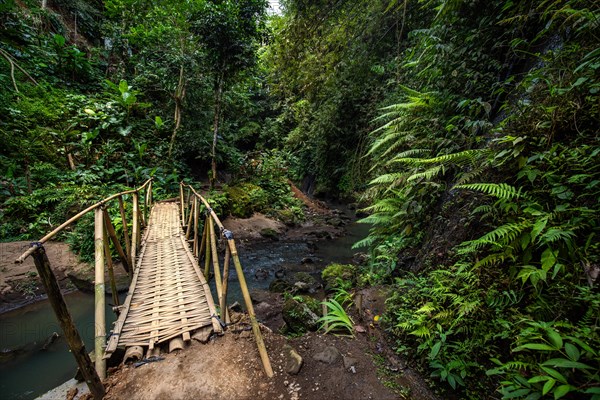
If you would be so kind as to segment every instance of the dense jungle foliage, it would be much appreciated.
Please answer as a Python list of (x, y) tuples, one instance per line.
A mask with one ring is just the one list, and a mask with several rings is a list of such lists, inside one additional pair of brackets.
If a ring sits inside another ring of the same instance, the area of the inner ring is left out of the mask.
[(39, 236), (77, 209), (120, 186), (132, 186), (154, 175), (161, 196), (170, 197), (183, 177), (229, 183), (214, 199), (239, 216), (259, 210), (292, 222), (302, 220), (300, 205), (290, 196), (288, 177), (314, 195), (359, 200), (369, 215), (362, 221), (372, 225), (371, 234), (360, 243), (370, 246), (369, 263), (361, 269), (360, 285), (386, 284), (391, 288), (383, 324), (397, 352), (410, 360), (446, 398), (600, 399), (600, 253), (599, 249), (600, 149), (600, 6), (593, 0), (290, 0), (282, 1), (282, 14), (267, 14), (264, 0), (177, 0), (151, 1), (11, 0), (1, 3), (0, 62), (0, 172), (0, 237), (4, 240)]

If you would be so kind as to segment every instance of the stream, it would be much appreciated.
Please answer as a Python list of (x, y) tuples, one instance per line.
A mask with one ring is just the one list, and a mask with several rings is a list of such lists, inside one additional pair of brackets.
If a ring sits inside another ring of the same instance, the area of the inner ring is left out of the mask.
[[(43, 300), (0, 315), (0, 396), (3, 400), (16, 399), (33, 399), (72, 378), (76, 370), (76, 364), (62, 336), (44, 349), (47, 340), (55, 332), (62, 334), (48, 300)], [(270, 283), (275, 277), (275, 272), (284, 269), (288, 271), (301, 271), (316, 274), (326, 265), (333, 262), (348, 263), (356, 251), (351, 248), (352, 244), (366, 236), (370, 227), (350, 221), (345, 227), (346, 234), (339, 238), (319, 240), (312, 249), (303, 241), (293, 241), (261, 242), (239, 248), (240, 258), (249, 289), (268, 289)], [(75, 292), (65, 295), (65, 299), (74, 320), (88, 350), (93, 349), (94, 324), (94, 295), (80, 292)], [(228, 304), (243, 301), (233, 266), (230, 271), (230, 283), (228, 295)], [(115, 316), (108, 306), (106, 312), (107, 330), (111, 329)], [(310, 257), (310, 262), (302, 264), (302, 260)], [(110, 296), (106, 298), (107, 304), (111, 302)], [(214, 279), (212, 287), (214, 293)]]

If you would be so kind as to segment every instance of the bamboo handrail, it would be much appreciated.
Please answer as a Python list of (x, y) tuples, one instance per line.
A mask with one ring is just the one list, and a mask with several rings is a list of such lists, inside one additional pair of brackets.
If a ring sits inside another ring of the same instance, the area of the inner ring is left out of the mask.
[[(211, 229), (213, 221), (217, 224), (220, 234), (226, 239), (230, 256), (233, 261), (246, 307), (249, 316), (259, 353), (266, 374), (270, 379), (273, 375), (273, 371), (256, 317), (243, 271), (234, 240), (231, 232), (227, 231), (214, 211), (206, 199), (194, 190), (193, 186), (180, 182), (181, 206), (181, 210), (184, 210), (183, 203), (183, 197), (184, 187), (189, 188), (196, 198), (203, 203), (207, 210), (206, 224), (210, 224), (205, 240), (205, 274), (208, 280), (208, 270), (212, 253), (214, 258), (213, 243), (211, 240), (212, 233), (215, 229)], [(226, 299), (222, 292), (223, 281), (216, 282), (221, 310), (221, 317), (226, 320), (227, 319), (226, 304)], [(215, 273), (215, 278), (220, 277), (218, 261), (212, 265), (219, 271)]]
[[(154, 178), (149, 178), (143, 185), (138, 188), (118, 193), (110, 196), (90, 206), (69, 219), (36, 242), (36, 243), (43, 244), (55, 236), (65, 228), (82, 217), (89, 212), (104, 205), (108, 202), (120, 196), (128, 194), (137, 193), (148, 185)], [(37, 246), (32, 246), (14, 261), (17, 263), (21, 263), (36, 250)]]

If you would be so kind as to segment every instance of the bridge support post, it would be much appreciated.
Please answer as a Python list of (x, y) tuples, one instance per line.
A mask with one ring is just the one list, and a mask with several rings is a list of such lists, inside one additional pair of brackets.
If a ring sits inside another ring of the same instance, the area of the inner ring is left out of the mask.
[(119, 209), (121, 217), (125, 247), (126, 256), (128, 260), (128, 265), (130, 265), (130, 269), (128, 270), (130, 282), (133, 276), (133, 272), (134, 264), (132, 263), (131, 252), (131, 244), (129, 236), (127, 220), (125, 210), (123, 198), (124, 197), (120, 196), (118, 198), (119, 205)]
[(273, 377), (273, 372), (266, 348), (254, 310), (252, 302), (247, 285), (241, 264), (238, 255), (234, 240), (233, 238), (228, 239), (228, 244), (236, 270), (247, 311), (250, 318), (253, 331), (263, 366), (266, 374), (269, 378)]
[(105, 304), (104, 247), (104, 222), (103, 211), (99, 207), (95, 211), (95, 365), (98, 376), (102, 379), (106, 379), (106, 360), (103, 358), (106, 345), (105, 341), (106, 337)]
[(133, 201), (132, 216), (132, 227), (131, 248), (131, 252), (130, 256), (132, 269), (134, 269), (136, 260), (138, 244), (139, 232), (140, 228), (139, 221), (139, 200), (138, 193), (136, 192), (132, 194)]
[(40, 245), (36, 243), (32, 256), (37, 270), (43, 284), (49, 300), (63, 332), (66, 341), (95, 400), (99, 400), (103, 398), (105, 390), (100, 378), (96, 372), (81, 337), (74, 324), (65, 302), (54, 274), (51, 268), (45, 249)]

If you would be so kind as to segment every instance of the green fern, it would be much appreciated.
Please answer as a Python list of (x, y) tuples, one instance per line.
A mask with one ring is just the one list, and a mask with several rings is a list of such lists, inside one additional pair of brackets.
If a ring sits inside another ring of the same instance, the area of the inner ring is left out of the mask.
[(496, 184), (494, 183), (474, 183), (472, 184), (455, 185), (453, 189), (464, 189), (482, 192), (489, 195), (500, 199), (507, 200), (511, 200), (517, 198), (522, 197), (521, 189), (516, 189), (516, 188), (505, 183)]

